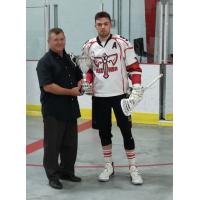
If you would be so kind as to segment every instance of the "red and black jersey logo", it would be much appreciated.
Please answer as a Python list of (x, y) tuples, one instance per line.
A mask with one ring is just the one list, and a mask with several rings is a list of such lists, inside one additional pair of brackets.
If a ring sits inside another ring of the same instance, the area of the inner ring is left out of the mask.
[[(118, 54), (107, 55), (105, 52), (102, 57), (94, 57), (94, 64), (95, 64), (97, 68), (96, 72), (99, 73), (103, 73), (103, 76), (106, 80), (109, 76), (108, 72), (110, 72), (117, 71), (117, 67), (114, 66), (116, 63), (118, 58)], [(101, 63), (103, 66), (103, 68), (100, 68)], [(110, 68), (109, 65), (110, 64), (112, 65)]]

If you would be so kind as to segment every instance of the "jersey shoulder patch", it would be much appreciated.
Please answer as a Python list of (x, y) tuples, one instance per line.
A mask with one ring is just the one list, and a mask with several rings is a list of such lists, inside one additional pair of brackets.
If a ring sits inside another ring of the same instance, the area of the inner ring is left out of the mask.
[(118, 34), (114, 35), (113, 34), (113, 39), (118, 39), (128, 42), (128, 41), (129, 40), (124, 37), (120, 35), (116, 35)]
[(124, 37), (120, 35), (119, 34), (120, 39), (125, 40), (123, 41), (129, 42), (128, 39), (127, 39)]
[(125, 49), (133, 46), (128, 39), (127, 39), (120, 35), (113, 35), (113, 39), (117, 40), (117, 42), (121, 44)]
[(84, 43), (83, 48), (88, 47), (90, 47), (92, 43), (93, 44), (95, 41), (96, 43), (96, 38), (93, 38), (88, 40)]

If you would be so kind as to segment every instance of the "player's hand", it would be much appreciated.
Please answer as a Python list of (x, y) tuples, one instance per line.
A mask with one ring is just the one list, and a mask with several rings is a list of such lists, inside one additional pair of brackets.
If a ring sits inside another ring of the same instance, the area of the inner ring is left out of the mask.
[(143, 96), (144, 90), (144, 88), (139, 84), (134, 84), (132, 87), (132, 94), (134, 95)]
[(141, 101), (143, 97), (144, 89), (140, 84), (134, 84), (132, 88), (131, 97), (134, 102), (134, 104), (135, 104)]

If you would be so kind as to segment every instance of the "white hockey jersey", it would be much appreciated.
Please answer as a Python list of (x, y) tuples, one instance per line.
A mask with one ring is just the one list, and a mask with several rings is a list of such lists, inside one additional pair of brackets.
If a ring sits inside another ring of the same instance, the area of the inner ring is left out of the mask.
[(141, 83), (141, 75), (142, 71), (137, 60), (133, 46), (129, 41), (122, 37), (118, 35), (113, 35), (111, 34), (107, 41), (103, 45), (98, 37), (90, 40), (85, 43), (82, 50), (82, 56), (88, 56), (93, 60), (92, 65), (88, 71), (86, 78), (88, 82), (93, 82), (94, 96), (103, 97), (108, 97), (120, 95), (126, 93), (128, 86), (128, 77), (131, 79), (133, 84), (137, 83)]

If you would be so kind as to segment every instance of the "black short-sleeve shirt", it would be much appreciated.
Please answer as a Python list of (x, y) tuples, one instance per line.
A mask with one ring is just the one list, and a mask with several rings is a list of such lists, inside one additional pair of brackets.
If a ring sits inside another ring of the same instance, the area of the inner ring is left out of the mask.
[(67, 54), (64, 50), (63, 54), (63, 58), (56, 53), (51, 50), (49, 50), (39, 61), (36, 69), (38, 77), (41, 93), (40, 99), (42, 106), (42, 111), (43, 117), (52, 116), (59, 120), (65, 121), (72, 120), (76, 120), (80, 115), (80, 111), (78, 102), (77, 97), (73, 96), (63, 95), (57, 95), (44, 91), (43, 86), (53, 83), (57, 84), (62, 87), (70, 89), (77, 86), (78, 81), (82, 79), (82, 73), (80, 69), (71, 58), (69, 54)]

